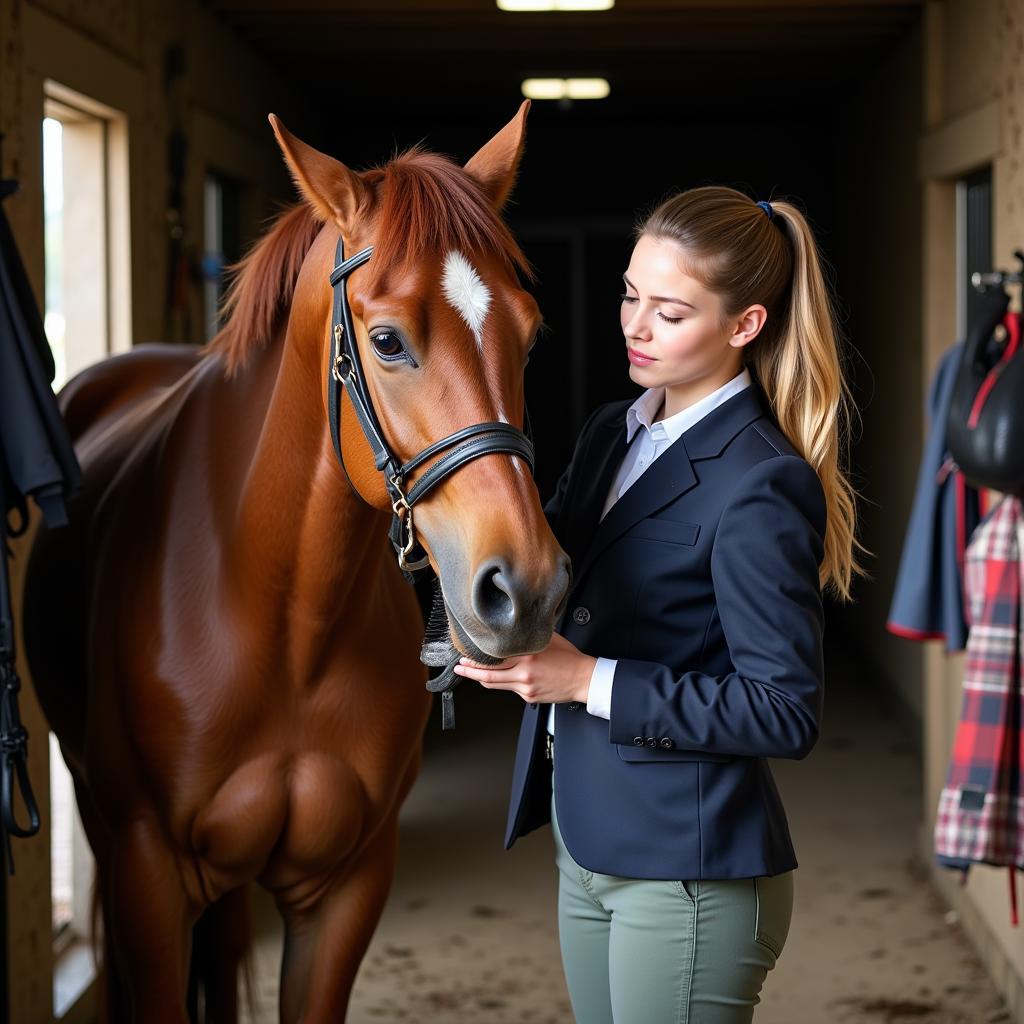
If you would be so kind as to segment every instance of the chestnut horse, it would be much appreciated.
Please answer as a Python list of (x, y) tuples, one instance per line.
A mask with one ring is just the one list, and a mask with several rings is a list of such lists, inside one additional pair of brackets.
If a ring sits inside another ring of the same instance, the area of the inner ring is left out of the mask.
[[(387, 441), (403, 461), (441, 437), (482, 420), (524, 424), (523, 368), (541, 319), (535, 302), (518, 281), (526, 262), (499, 214), (513, 182), (522, 149), (527, 103), (464, 167), (418, 148), (361, 174), (305, 144), (269, 118), (303, 201), (282, 214), (240, 265), (227, 302), (228, 321), (204, 350), (151, 344), (93, 366), (74, 378), (59, 396), (86, 480), (67, 529), (36, 534), (27, 573), (23, 630), (32, 678), (75, 781), (79, 809), (96, 859), (105, 941), (107, 1018), (152, 1023), (186, 1021), (193, 927), (206, 912), (221, 976), (205, 975), (206, 1019), (234, 1020), (239, 958), (230, 927), (246, 883), (257, 881), (272, 894), (286, 927), (279, 1000), (282, 1021), (342, 1021), (354, 978), (385, 902), (395, 865), (398, 811), (418, 772), (430, 700), (419, 655), (424, 626), (415, 593), (403, 578), (387, 535), (392, 508), (347, 394), (340, 409), (344, 468), (333, 450), (327, 412), (333, 260), (339, 233), (349, 254), (373, 244), (373, 258), (348, 278), (348, 294), (362, 367)], [(547, 525), (528, 464), (512, 454), (490, 453), (460, 467), (416, 507), (417, 536), (440, 580), (453, 641), (461, 652), (486, 661), (544, 649), (567, 596), (569, 563)]]

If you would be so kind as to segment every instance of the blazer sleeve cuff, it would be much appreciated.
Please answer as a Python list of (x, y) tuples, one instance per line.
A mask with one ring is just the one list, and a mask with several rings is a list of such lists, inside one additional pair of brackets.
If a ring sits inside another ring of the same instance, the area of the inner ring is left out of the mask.
[(611, 711), (611, 699), (616, 660), (598, 657), (591, 678), (587, 702), (587, 711), (592, 715), (605, 719), (610, 719)]

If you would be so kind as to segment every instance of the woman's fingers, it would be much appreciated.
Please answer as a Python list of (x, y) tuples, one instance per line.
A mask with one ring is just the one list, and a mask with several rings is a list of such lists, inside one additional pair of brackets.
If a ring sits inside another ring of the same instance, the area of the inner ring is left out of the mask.
[(513, 683), (524, 681), (523, 673), (515, 672), (514, 668), (501, 669), (493, 667), (485, 668), (472, 664), (465, 665), (457, 664), (453, 667), (456, 674), (463, 675), (481, 682), (498, 685), (509, 685)]
[(533, 702), (538, 699), (542, 687), (537, 677), (539, 665), (535, 664), (534, 656), (526, 655), (519, 658), (508, 659), (498, 664), (485, 667), (464, 656), (454, 667), (454, 672), (461, 676), (473, 679), (486, 688), (504, 690), (514, 692), (527, 701)]
[(535, 689), (531, 684), (528, 668), (519, 665), (511, 660), (509, 668), (494, 667), (484, 668), (472, 663), (455, 665), (454, 670), (458, 675), (477, 680), (484, 688), (503, 690), (514, 692), (525, 700), (534, 700)]

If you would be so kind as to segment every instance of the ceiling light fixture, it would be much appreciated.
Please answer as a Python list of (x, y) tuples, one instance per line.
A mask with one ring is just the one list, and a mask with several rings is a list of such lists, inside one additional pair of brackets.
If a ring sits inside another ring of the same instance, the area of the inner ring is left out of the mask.
[(602, 78), (531, 78), (523, 81), (521, 87), (522, 94), (527, 98), (539, 100), (596, 100), (605, 98), (611, 93), (608, 81)]
[(514, 12), (583, 11), (599, 11), (613, 8), (615, 0), (496, 0), (499, 10)]

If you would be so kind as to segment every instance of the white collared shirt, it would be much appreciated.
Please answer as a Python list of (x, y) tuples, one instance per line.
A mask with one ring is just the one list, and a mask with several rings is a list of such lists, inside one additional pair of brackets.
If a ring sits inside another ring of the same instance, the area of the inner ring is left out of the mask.
[[(752, 383), (750, 372), (744, 367), (739, 374), (708, 395), (679, 412), (659, 421), (653, 421), (664, 403), (665, 391), (663, 387), (648, 389), (631, 404), (626, 413), (626, 435), (628, 447), (622, 463), (610, 487), (601, 515), (602, 519), (616, 502), (663, 452), (686, 431), (713, 410)], [(587, 707), (589, 714), (606, 719), (610, 718), (612, 686), (616, 660), (598, 657), (591, 679)], [(549, 710), (547, 732), (554, 734), (554, 703)]]

